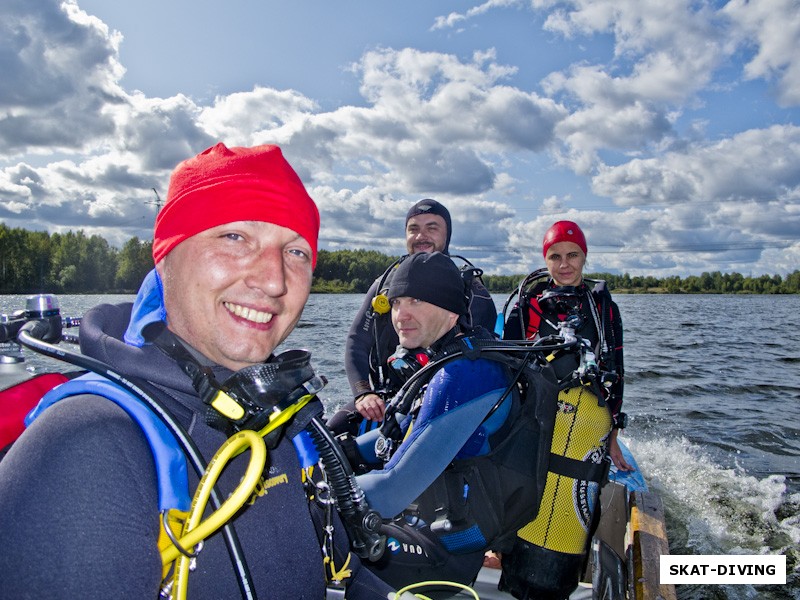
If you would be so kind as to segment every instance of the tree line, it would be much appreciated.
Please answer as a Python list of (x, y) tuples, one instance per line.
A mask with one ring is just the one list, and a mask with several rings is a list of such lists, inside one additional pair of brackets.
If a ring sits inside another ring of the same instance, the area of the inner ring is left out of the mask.
[[(672, 276), (661, 278), (650, 276), (632, 276), (626, 273), (622, 275), (607, 273), (590, 273), (585, 277), (605, 281), (609, 289), (618, 293), (653, 293), (686, 294), (700, 293), (709, 294), (795, 294), (800, 293), (800, 271), (796, 270), (783, 278), (779, 275), (762, 275), (755, 277), (747, 277), (737, 273), (705, 272), (698, 276), (692, 275), (686, 277)], [(484, 276), (484, 282), (489, 290), (494, 293), (510, 292), (518, 286), (523, 276), (517, 275)]]
[(113, 248), (102, 236), (94, 235), (87, 237), (83, 231), (62, 234), (11, 228), (0, 222), (0, 294), (50, 293), (135, 293), (144, 277), (152, 267), (152, 241), (142, 241), (135, 237), (131, 239), (120, 249)]
[[(152, 268), (152, 241), (132, 238), (120, 249), (113, 248), (103, 237), (95, 235), (87, 237), (83, 231), (53, 234), (8, 227), (0, 222), (0, 294), (53, 293), (81, 294), (94, 293), (135, 293), (144, 277)], [(707, 293), (800, 294), (800, 271), (796, 270), (784, 278), (779, 275), (744, 276), (738, 273), (722, 273), (718, 271), (685, 277), (671, 276), (665, 278), (597, 273), (586, 275), (591, 278), (606, 280), (611, 291), (633, 293)], [(316, 293), (364, 293), (397, 257), (370, 250), (319, 250), (312, 291)], [(491, 293), (509, 293), (516, 288), (525, 274), (484, 275), (482, 279)]]

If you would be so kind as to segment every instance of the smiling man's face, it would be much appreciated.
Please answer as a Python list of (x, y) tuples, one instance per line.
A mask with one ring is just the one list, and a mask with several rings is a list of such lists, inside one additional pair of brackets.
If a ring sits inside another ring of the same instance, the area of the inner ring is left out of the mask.
[(164, 286), (164, 300), (169, 328), (194, 348), (216, 363), (234, 370), (263, 362), (289, 334), (299, 320), (309, 295), (312, 278), (312, 249), (308, 242), (291, 229), (260, 221), (239, 221), (218, 226), (201, 232), (181, 242), (156, 266)]

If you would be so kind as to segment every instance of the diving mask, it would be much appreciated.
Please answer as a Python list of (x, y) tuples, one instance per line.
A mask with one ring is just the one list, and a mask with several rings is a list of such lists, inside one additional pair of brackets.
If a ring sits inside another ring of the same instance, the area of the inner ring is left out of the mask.
[(564, 314), (569, 315), (579, 311), (582, 301), (582, 295), (577, 287), (573, 286), (556, 286), (545, 290), (538, 299), (538, 303), (541, 309), (545, 311), (557, 314)]
[(274, 357), (272, 361), (247, 367), (236, 372), (222, 384), (220, 391), (240, 408), (231, 413), (230, 406), (223, 407), (215, 399), (210, 402), (211, 406), (232, 422), (235, 430), (250, 429), (266, 435), (284, 424), (322, 389), (326, 383), (325, 379), (315, 375), (310, 363), (310, 352), (303, 350), (289, 350)]

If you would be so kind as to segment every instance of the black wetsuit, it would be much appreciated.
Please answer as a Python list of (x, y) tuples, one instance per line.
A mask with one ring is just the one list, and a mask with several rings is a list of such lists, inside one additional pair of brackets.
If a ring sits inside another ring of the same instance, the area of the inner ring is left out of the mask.
[[(159, 519), (153, 455), (139, 426), (119, 406), (99, 396), (81, 395), (62, 400), (46, 410), (19, 438), (0, 465), (0, 598), (120, 598), (157, 599), (163, 569), (157, 545)], [(312, 520), (296, 452), (291, 442), (284, 438), (275, 449), (268, 451), (267, 490), (233, 520), (259, 598), (324, 598), (325, 588), (320, 532)], [(83, 317), (80, 340), (83, 353), (107, 363), (127, 376), (145, 379), (157, 386), (160, 399), (188, 431), (207, 462), (228, 436), (204, 423), (206, 409), (190, 385), (190, 380), (172, 360), (150, 345), (138, 349), (120, 341), (130, 318), (131, 304), (97, 306)], [(188, 581), (190, 598), (234, 599), (242, 596), (220, 531), (207, 539)], [(386, 598), (391, 589), (363, 567), (353, 554), (347, 597), (374, 600)], [(249, 452), (233, 460), (218, 481), (223, 499), (237, 486), (247, 464)], [(347, 554), (348, 542), (343, 524), (335, 518), (334, 536), (340, 553)], [(213, 365), (216, 377), (223, 382), (231, 372)], [(190, 493), (199, 481), (190, 467)]]

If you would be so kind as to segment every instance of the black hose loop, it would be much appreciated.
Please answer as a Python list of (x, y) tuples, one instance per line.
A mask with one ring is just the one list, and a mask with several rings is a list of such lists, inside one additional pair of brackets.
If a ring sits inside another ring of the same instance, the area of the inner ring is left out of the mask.
[(376, 562), (382, 555), (385, 549), (386, 537), (379, 532), (382, 521), (380, 515), (369, 507), (363, 491), (358, 485), (351, 467), (338, 443), (319, 417), (313, 417), (306, 430), (309, 434), (316, 448), (326, 474), (331, 491), (334, 497), (340, 514), (350, 536), (352, 548), (359, 557)]

